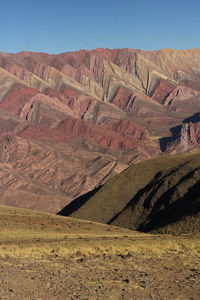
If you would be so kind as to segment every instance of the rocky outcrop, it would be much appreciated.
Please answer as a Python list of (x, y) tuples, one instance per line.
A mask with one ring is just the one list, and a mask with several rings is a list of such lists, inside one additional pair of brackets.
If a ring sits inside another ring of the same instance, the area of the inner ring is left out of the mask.
[(174, 89), (175, 87), (176, 86), (166, 80), (162, 79), (160, 79), (158, 84), (153, 92), (152, 97), (154, 99), (161, 103), (165, 102), (165, 99), (169, 97), (168, 96)]
[(172, 141), (168, 143), (166, 150), (167, 153), (177, 153), (181, 152), (192, 151), (197, 150), (200, 146), (200, 122), (196, 122), (198, 123), (186, 123), (181, 126), (179, 133), (178, 133), (176, 138), (172, 138)]
[(1, 102), (0, 104), (0, 108), (12, 113), (13, 114), (17, 116), (20, 116), (21, 111), (23, 107), (30, 99), (38, 94), (38, 90), (22, 85), (18, 84), (14, 84), (4, 97)]
[(199, 122), (194, 124), (192, 123), (188, 124), (184, 124), (182, 127), (180, 137), (180, 144), (181, 150), (186, 151), (198, 146), (200, 141), (200, 124)]
[(119, 133), (126, 137), (133, 138), (140, 141), (148, 141), (148, 139), (146, 135), (145, 130), (143, 127), (136, 123), (131, 121), (125, 120), (114, 120), (110, 119), (112, 120), (107, 120), (104, 125), (108, 129)]
[(185, 86), (178, 86), (171, 92), (169, 94), (163, 101), (163, 105), (172, 111), (180, 112), (192, 115), (194, 111), (197, 112), (199, 111), (200, 96), (200, 92), (198, 91)]

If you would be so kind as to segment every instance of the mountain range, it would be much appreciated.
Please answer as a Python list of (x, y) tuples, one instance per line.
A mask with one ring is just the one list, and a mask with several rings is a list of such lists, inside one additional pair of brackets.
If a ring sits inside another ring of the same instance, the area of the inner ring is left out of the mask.
[[(156, 51), (146, 51), (130, 49), (98, 49), (93, 50), (81, 50), (77, 52), (68, 52), (56, 55), (43, 53), (24, 52), (13, 54), (0, 52), (0, 204), (51, 212), (57, 212), (77, 198), (93, 190), (97, 190), (113, 177), (134, 164), (161, 156), (185, 152), (198, 152), (200, 141), (200, 49), (179, 50), (167, 49)], [(113, 224), (120, 224), (122, 216), (115, 216), (125, 208), (123, 206), (105, 220), (109, 223), (114, 216)], [(162, 167), (161, 173), (158, 177), (149, 179), (160, 182), (168, 178)], [(144, 217), (141, 224), (132, 224), (134, 228), (141, 225), (143, 229), (151, 226)], [(151, 186), (144, 192), (150, 194)]]

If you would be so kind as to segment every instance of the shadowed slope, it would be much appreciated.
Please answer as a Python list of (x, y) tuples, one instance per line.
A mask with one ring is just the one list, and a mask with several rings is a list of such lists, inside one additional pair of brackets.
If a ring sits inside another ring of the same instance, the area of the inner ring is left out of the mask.
[(198, 193), (200, 173), (200, 153), (184, 154), (166, 157), (162, 157), (158, 159), (142, 162), (132, 166), (113, 178), (92, 196), (86, 194), (87, 200), (77, 210), (69, 213), (66, 206), (64, 213), (74, 217), (98, 221), (128, 228), (149, 231), (177, 221), (191, 215), (193, 217), (197, 215), (196, 224), (188, 228), (181, 228), (181, 232), (200, 232), (200, 219), (198, 215), (200, 211), (200, 198)]

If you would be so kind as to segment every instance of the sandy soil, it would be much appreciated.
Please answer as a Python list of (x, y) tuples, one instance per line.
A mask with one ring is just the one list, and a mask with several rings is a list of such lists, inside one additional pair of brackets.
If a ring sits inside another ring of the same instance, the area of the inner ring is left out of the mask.
[(164, 299), (171, 300), (200, 300), (200, 236), (186, 235), (179, 236), (163, 235), (149, 235), (103, 224), (69, 218), (8, 207), (0, 206), (0, 300), (56, 300), (85, 299), (120, 300), (124, 299), (131, 300), (160, 300)]
[(200, 300), (200, 262), (199, 258), (169, 254), (159, 258), (155, 256), (147, 257), (140, 254), (116, 255), (96, 255), (85, 256), (79, 252), (65, 259), (57, 257), (55, 253), (43, 260), (7, 258), (2, 258), (0, 262), (0, 300), (22, 300), (24, 299), (37, 300), (90, 299), (149, 299), (153, 299)]

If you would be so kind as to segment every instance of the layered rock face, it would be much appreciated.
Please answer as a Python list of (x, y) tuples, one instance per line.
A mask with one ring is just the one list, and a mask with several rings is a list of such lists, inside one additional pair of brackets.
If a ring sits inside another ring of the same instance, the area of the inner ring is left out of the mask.
[(199, 149), (200, 139), (200, 122), (196, 122), (198, 123), (186, 123), (179, 127), (178, 130), (176, 137), (173, 140), (173, 137), (171, 138), (172, 140), (167, 143), (166, 151), (164, 152), (172, 154), (179, 152), (196, 151)]
[(57, 211), (76, 197), (97, 187), (133, 163), (158, 156), (163, 152), (172, 153), (195, 150), (199, 147), (199, 134), (198, 123), (200, 119), (194, 117), (200, 110), (200, 49), (195, 49), (180, 51), (171, 50), (147, 51), (128, 49), (97, 49), (90, 51), (84, 50), (56, 55), (41, 53), (23, 52), (15, 54), (0, 53), (0, 161), (1, 165), (0, 182), (0, 203), (48, 211)]

